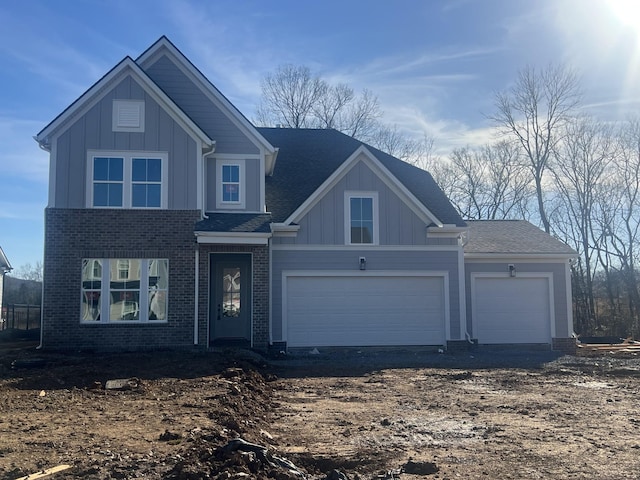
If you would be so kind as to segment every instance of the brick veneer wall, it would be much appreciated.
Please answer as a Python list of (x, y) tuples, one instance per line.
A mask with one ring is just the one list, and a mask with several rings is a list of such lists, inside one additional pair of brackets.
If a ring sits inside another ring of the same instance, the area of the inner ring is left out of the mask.
[(577, 349), (577, 344), (575, 338), (552, 338), (552, 350), (568, 354), (575, 354)]
[(253, 311), (252, 328), (252, 347), (262, 351), (268, 350), (269, 340), (269, 251), (268, 246), (234, 245), (208, 245), (204, 244), (199, 246), (200, 255), (199, 262), (199, 344), (206, 347), (209, 340), (209, 327), (208, 323), (209, 315), (209, 262), (211, 253), (252, 253), (252, 260), (253, 289), (252, 294)]
[[(43, 307), (43, 344), (44, 348), (127, 350), (193, 346), (194, 306), (195, 237), (193, 231), (195, 222), (200, 219), (200, 212), (196, 210), (155, 210), (67, 209), (47, 208), (45, 212), (45, 241)], [(168, 320), (164, 323), (134, 324), (81, 324), (81, 271), (83, 258), (168, 258), (169, 264)]]

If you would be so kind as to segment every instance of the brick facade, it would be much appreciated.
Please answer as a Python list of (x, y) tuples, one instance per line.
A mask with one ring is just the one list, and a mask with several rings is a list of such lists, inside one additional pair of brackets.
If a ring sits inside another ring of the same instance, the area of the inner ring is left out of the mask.
[(576, 353), (577, 346), (575, 338), (552, 338), (552, 350), (572, 355)]
[(252, 257), (252, 308), (253, 312), (252, 327), (252, 347), (258, 350), (267, 351), (269, 342), (269, 246), (237, 245), (208, 245), (204, 244), (199, 246), (199, 345), (206, 347), (210, 341), (209, 328), (209, 283), (210, 253), (250, 253)]
[[(77, 349), (129, 350), (175, 347), (193, 347), (194, 316), (195, 238), (193, 231), (195, 222), (200, 219), (200, 210), (65, 209), (47, 208), (45, 212), (45, 238), (43, 312), (43, 344), (44, 348)], [(166, 323), (146, 324), (81, 324), (81, 272), (83, 258), (168, 258), (169, 264), (168, 318)]]

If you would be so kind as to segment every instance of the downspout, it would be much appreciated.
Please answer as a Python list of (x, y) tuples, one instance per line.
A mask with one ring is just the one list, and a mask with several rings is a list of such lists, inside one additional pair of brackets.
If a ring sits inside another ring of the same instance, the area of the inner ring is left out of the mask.
[[(199, 244), (196, 239), (195, 261), (194, 270), (194, 344), (196, 347), (199, 343), (199, 263)], [(201, 218), (208, 218), (205, 213), (206, 209), (206, 187), (205, 168), (206, 158), (214, 152), (216, 147), (216, 143), (214, 140), (213, 143), (205, 148), (204, 147), (202, 152), (201, 173), (201, 180), (200, 184), (202, 189), (202, 202), (200, 206), (201, 214)]]
[[(464, 307), (466, 312), (466, 268), (464, 262), (464, 248), (468, 242), (468, 231), (461, 233), (460, 238), (461, 252), (462, 272), (464, 284), (463, 294), (464, 298)], [(466, 314), (465, 313), (464, 332), (465, 339), (466, 339), (470, 345), (474, 345), (472, 338), (468, 330)]]
[(194, 314), (194, 345), (198, 346), (199, 342), (199, 331), (198, 327), (199, 321), (199, 245), (200, 244), (196, 243), (195, 258), (195, 277)]

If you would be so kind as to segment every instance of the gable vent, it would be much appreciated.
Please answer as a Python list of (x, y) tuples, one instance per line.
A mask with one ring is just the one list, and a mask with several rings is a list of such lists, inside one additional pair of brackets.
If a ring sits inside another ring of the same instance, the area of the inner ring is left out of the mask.
[(114, 100), (113, 105), (113, 131), (144, 132), (144, 101)]

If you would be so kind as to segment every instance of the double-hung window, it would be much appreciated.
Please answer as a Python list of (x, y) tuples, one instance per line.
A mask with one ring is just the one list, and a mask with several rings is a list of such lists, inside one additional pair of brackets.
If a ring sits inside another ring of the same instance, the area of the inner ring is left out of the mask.
[(217, 165), (216, 172), (217, 182), (216, 208), (225, 209), (239, 209), (245, 207), (245, 160), (237, 160), (217, 159), (216, 164)]
[(168, 266), (168, 259), (84, 259), (82, 267), (81, 306), (81, 322), (86, 323), (151, 322), (162, 322), (167, 320)]
[(87, 206), (97, 208), (167, 208), (167, 155), (159, 152), (139, 154), (109, 152), (111, 153), (90, 152), (88, 156), (88, 165)]
[(345, 229), (345, 239), (347, 244), (358, 245), (365, 244), (378, 244), (378, 222), (377, 193), (346, 192), (345, 197), (345, 218), (346, 222)]

